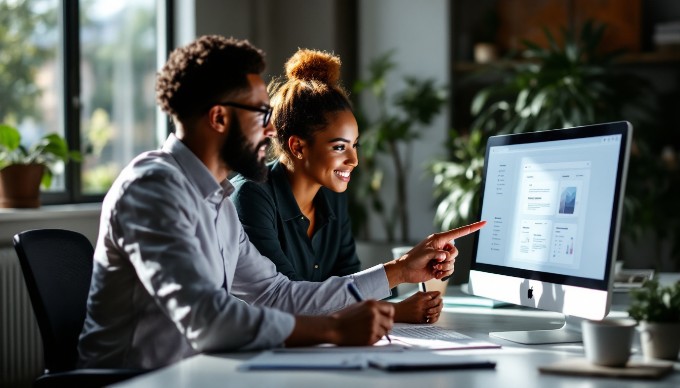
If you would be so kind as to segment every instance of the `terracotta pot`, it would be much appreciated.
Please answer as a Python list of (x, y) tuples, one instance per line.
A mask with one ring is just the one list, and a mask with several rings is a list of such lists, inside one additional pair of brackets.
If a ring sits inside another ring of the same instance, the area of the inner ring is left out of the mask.
[(680, 322), (670, 323), (662, 323), (641, 321), (638, 329), (640, 332), (640, 339), (642, 351), (645, 358), (653, 358), (669, 360), (677, 360), (680, 349)]
[(0, 208), (36, 208), (40, 206), (40, 185), (45, 166), (41, 164), (36, 164), (22, 165), (21, 164), (8, 166), (0, 170)]

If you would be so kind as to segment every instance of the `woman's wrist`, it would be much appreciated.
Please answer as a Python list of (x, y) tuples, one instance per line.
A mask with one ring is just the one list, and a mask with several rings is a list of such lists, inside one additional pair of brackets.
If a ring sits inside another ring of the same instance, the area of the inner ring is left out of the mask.
[(404, 282), (403, 271), (403, 260), (399, 259), (396, 259), (389, 262), (383, 264), (386, 274), (390, 289), (395, 287)]
[(406, 317), (403, 316), (405, 310), (401, 307), (403, 307), (403, 301), (400, 302), (394, 303), (393, 302), (394, 310), (394, 322), (406, 322)]

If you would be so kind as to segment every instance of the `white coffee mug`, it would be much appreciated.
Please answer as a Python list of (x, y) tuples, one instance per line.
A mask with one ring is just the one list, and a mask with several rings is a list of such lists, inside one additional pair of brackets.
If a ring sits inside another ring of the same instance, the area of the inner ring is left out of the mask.
[(626, 318), (615, 319), (611, 318), (598, 321), (588, 320), (582, 321), (582, 334), (585, 353), (587, 360), (594, 364), (613, 367), (622, 367), (626, 365), (630, 356), (636, 321)]

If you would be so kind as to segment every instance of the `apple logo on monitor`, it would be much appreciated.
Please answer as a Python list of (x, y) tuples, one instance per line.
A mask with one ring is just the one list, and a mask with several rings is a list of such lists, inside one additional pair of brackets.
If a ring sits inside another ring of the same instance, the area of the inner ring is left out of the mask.
[(528, 299), (532, 299), (533, 297), (533, 286), (531, 287), (527, 290), (527, 293)]

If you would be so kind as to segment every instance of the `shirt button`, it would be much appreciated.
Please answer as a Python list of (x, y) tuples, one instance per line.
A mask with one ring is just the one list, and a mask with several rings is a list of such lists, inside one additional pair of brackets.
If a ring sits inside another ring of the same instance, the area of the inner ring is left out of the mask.
[(316, 263), (314, 266), (315, 269), (318, 269), (319, 267), (318, 263), (317, 265)]

